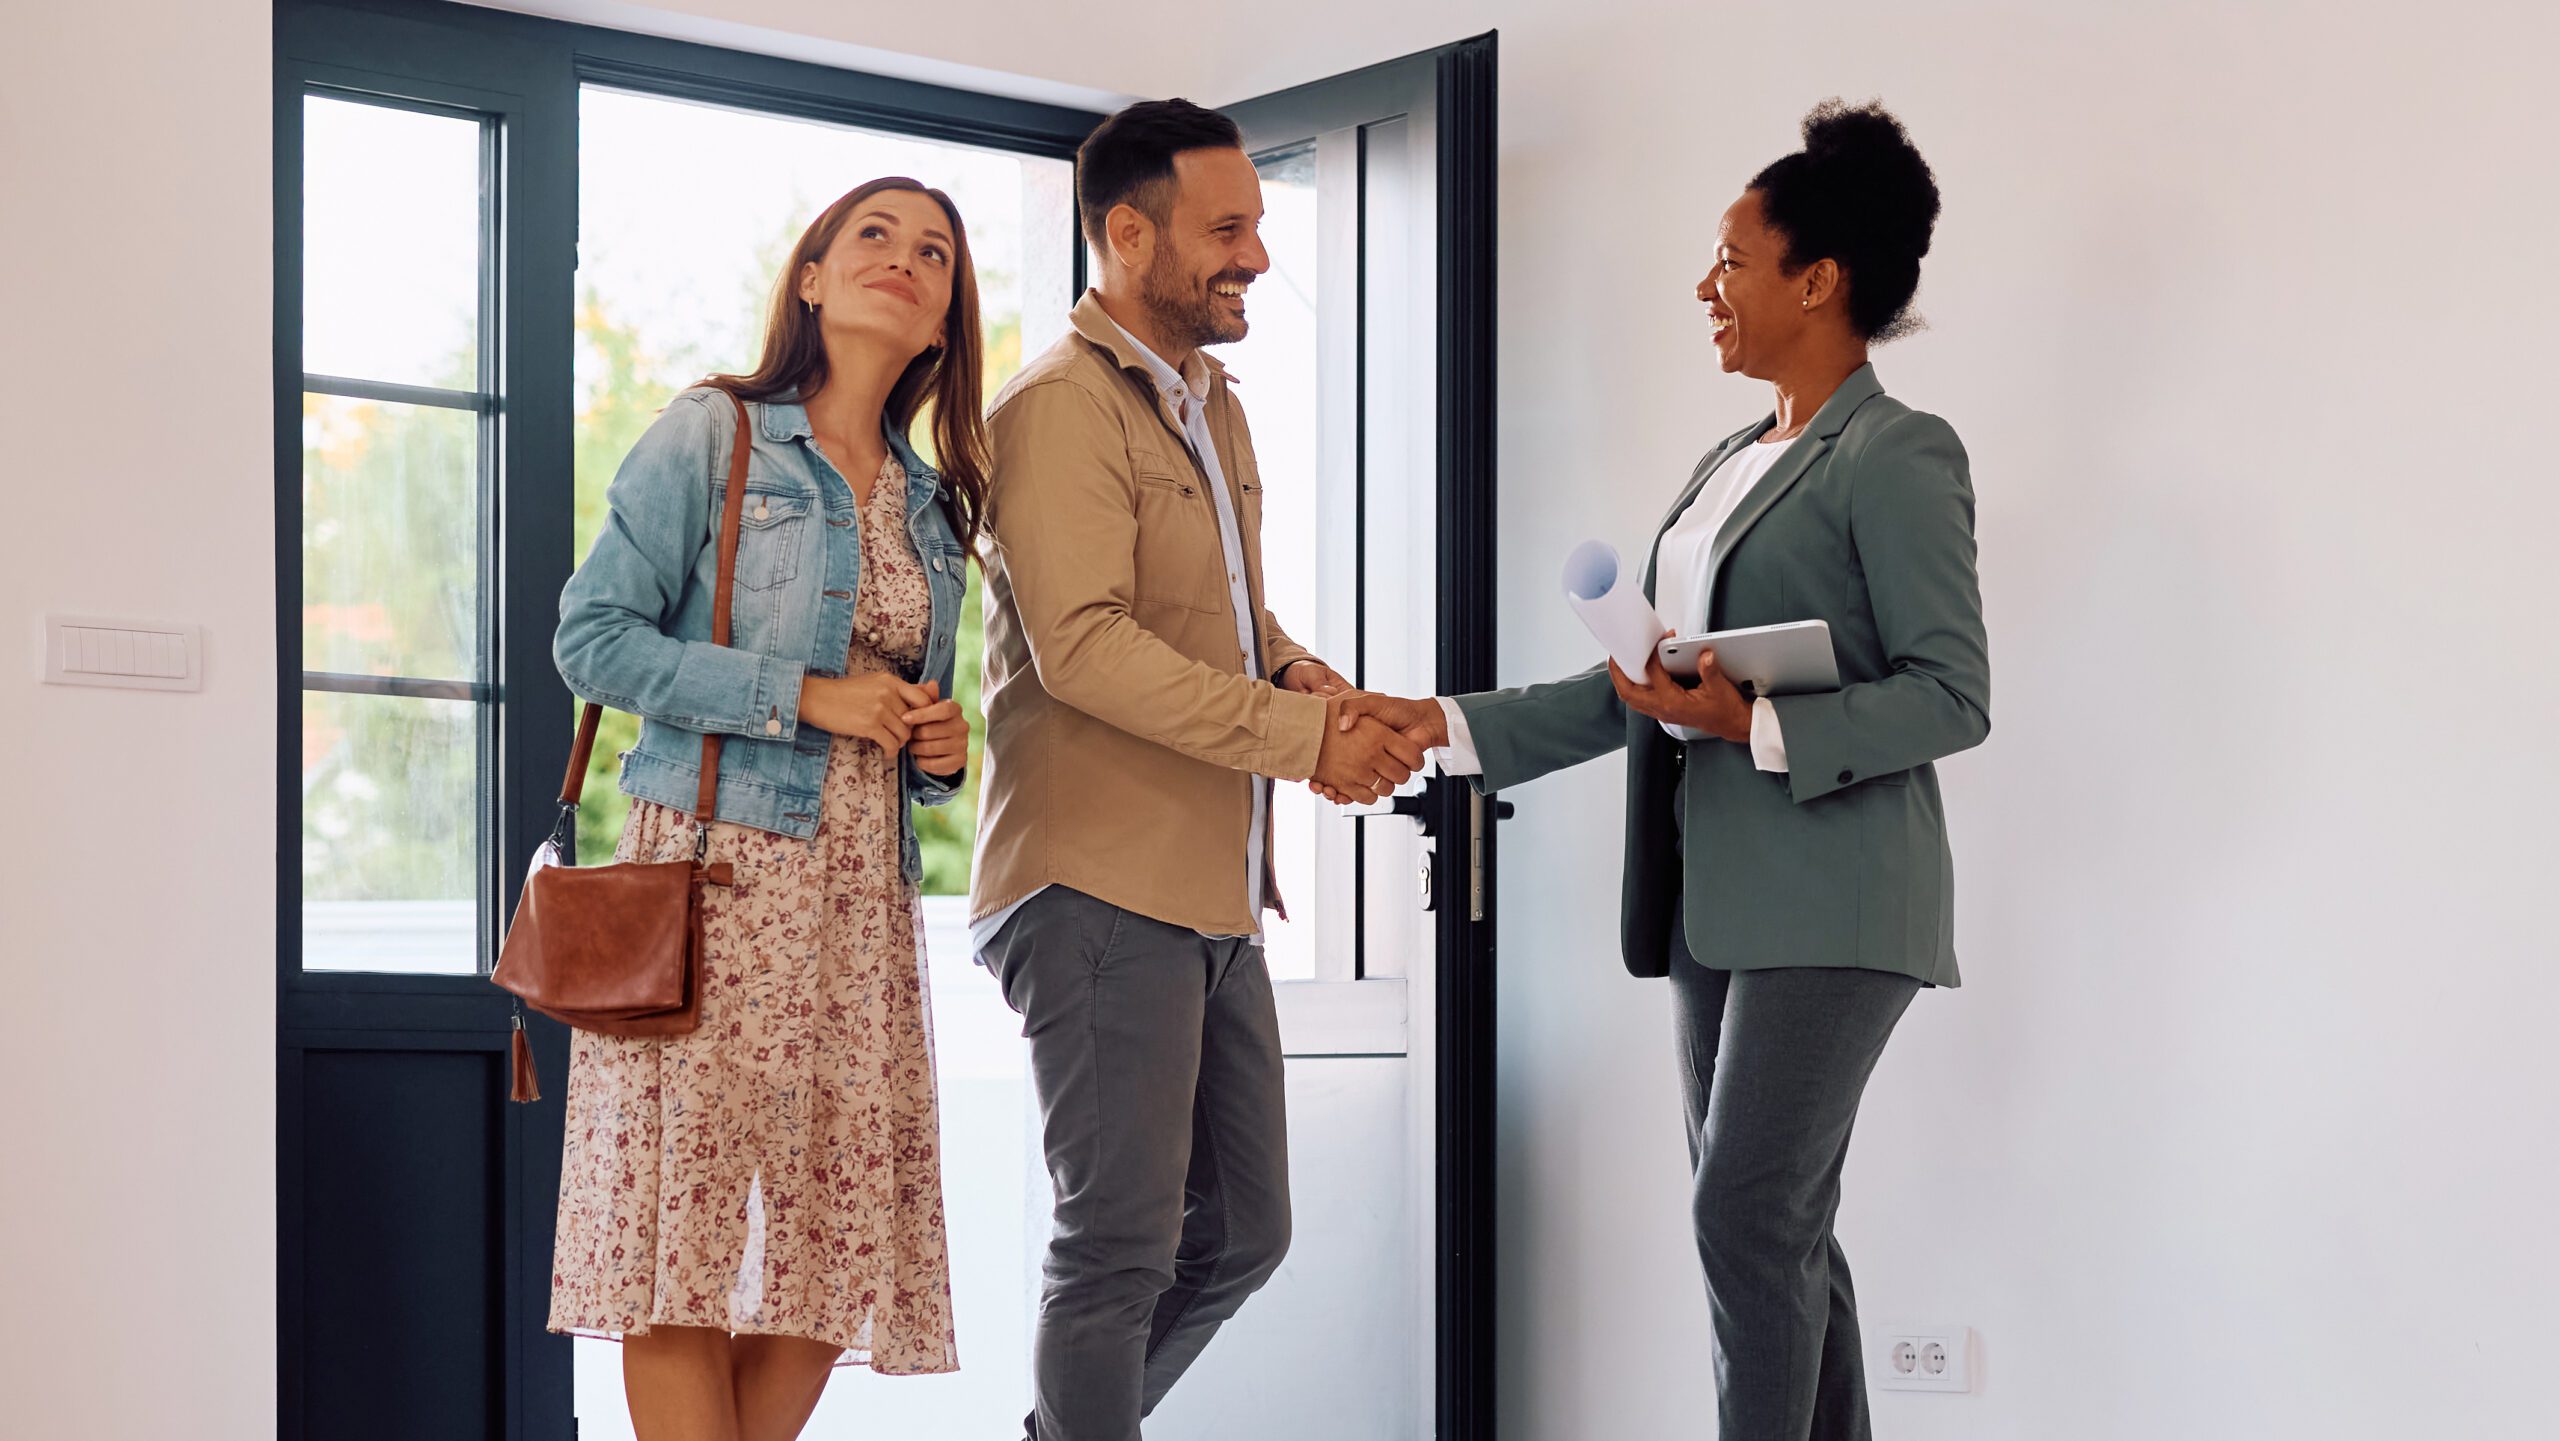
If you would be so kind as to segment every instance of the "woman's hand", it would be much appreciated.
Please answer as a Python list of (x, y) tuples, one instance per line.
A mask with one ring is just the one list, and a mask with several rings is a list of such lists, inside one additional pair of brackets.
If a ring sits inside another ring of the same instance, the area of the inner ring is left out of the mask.
[(970, 727), (957, 701), (940, 699), (938, 682), (927, 680), (922, 689), (929, 703), (906, 713), (902, 718), (910, 728), (909, 752), (919, 769), (930, 775), (947, 777), (961, 772), (967, 765)]
[(1753, 708), (1715, 663), (1713, 650), (1701, 652), (1699, 679), (1691, 686), (1669, 675), (1657, 654), (1648, 654), (1644, 681), (1631, 680), (1613, 659), (1609, 664), (1609, 672), (1619, 698), (1629, 707), (1657, 721), (1690, 727), (1727, 741), (1749, 743)]
[(836, 735), (857, 737), (871, 741), (887, 752), (895, 753), (908, 746), (915, 727), (909, 716), (934, 705), (939, 695), (885, 671), (846, 677), (805, 676), (799, 706), (800, 721)]

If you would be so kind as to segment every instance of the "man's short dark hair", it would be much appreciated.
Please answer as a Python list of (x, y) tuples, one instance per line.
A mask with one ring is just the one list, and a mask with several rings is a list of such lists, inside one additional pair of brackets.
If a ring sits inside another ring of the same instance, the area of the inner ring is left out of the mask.
[(1222, 114), (1180, 98), (1137, 103), (1109, 117), (1079, 147), (1076, 165), (1076, 188), (1080, 223), (1085, 237), (1098, 250), (1107, 250), (1104, 221), (1115, 206), (1128, 203), (1161, 227), (1169, 219), (1175, 187), (1175, 158), (1187, 150), (1241, 148), (1241, 133), (1234, 122)]

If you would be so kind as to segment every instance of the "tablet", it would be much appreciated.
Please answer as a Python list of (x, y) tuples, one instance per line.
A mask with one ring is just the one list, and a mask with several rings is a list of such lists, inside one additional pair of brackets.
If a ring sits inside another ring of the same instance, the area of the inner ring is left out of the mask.
[(1685, 679), (1697, 676), (1701, 652), (1714, 650), (1719, 667), (1746, 696), (1773, 696), (1837, 690), (1840, 682), (1826, 622), (1813, 620), (1663, 639), (1656, 650), (1668, 673)]

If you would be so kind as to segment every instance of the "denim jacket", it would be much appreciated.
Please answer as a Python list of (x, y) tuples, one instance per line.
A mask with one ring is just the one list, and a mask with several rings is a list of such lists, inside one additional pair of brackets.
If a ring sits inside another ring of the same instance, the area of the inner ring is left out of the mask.
[[(610, 514), (587, 558), (564, 588), (553, 653), (560, 672), (575, 694), (642, 717), (639, 744), (622, 756), (621, 785), (626, 794), (690, 812), (696, 804), (702, 734), (723, 734), (716, 818), (803, 839), (815, 832), (832, 737), (799, 721), (802, 678), (844, 674), (863, 559), (855, 498), (847, 482), (816, 447), (805, 409), (791, 402), (748, 403), (751, 441), (728, 648), (710, 642), (718, 557), (716, 539), (737, 420), (726, 394), (701, 386), (676, 396), (626, 457), (608, 491)], [(952, 694), (957, 619), (965, 587), (967, 557), (937, 496), (941, 480), (894, 429), (883, 427), (891, 451), (906, 471), (908, 528), (929, 584), (932, 606), (924, 661), (911, 682), (938, 681), (944, 698)], [(964, 776), (931, 776), (901, 756), (902, 795), (910, 804), (941, 805), (956, 795)], [(908, 879), (921, 879), (921, 857), (909, 807), (901, 806), (902, 857)]]

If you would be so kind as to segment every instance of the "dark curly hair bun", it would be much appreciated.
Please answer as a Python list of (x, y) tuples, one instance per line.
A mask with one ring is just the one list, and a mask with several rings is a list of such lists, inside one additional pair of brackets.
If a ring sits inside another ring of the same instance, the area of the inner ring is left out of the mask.
[(1932, 172), (1900, 123), (1877, 102), (1852, 107), (1835, 98), (1818, 104), (1803, 121), (1804, 148), (1765, 167), (1748, 187), (1760, 193), (1769, 224), (1788, 238), (1787, 268), (1792, 271), (1824, 258), (1834, 259), (1847, 273), (1847, 306), (1852, 326), (1873, 343), (1897, 339), (1923, 327), (1910, 309), (1941, 202)]

